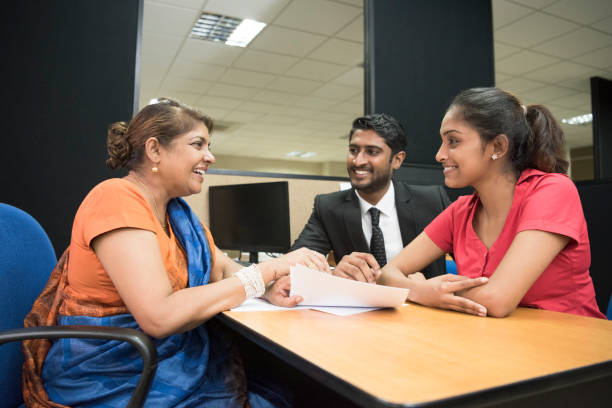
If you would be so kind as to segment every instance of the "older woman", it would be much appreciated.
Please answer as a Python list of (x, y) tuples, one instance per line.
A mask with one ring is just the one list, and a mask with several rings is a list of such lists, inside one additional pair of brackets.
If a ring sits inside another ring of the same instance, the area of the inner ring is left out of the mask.
[[(540, 105), (523, 106), (515, 96), (496, 88), (478, 88), (467, 90), (457, 95), (444, 116), (440, 130), (442, 143), (435, 159), (442, 164), (446, 185), (450, 187), (472, 186), (476, 191), (473, 195), (461, 197), (436, 218), (424, 231), (384, 268), (379, 281), (385, 284), (411, 288), (409, 298), (417, 303), (482, 315), (505, 317), (519, 305), (581, 315), (604, 318), (596, 306), (593, 284), (589, 274), (590, 254), (586, 224), (576, 187), (566, 175), (568, 164), (562, 156), (563, 132), (548, 109)], [(454, 253), (460, 277), (450, 275), (424, 280), (413, 273), (446, 253)], [(467, 278), (482, 279), (482, 286), (471, 287)]]
[[(212, 120), (200, 112), (168, 99), (161, 99), (157, 103), (146, 106), (129, 123), (119, 122), (110, 126), (108, 134), (109, 168), (124, 167), (129, 171), (125, 177), (106, 180), (92, 189), (80, 206), (75, 217), (69, 248), (60, 260), (47, 286), (26, 319), (26, 325), (45, 324), (83, 324), (139, 328), (155, 338), (159, 357), (158, 370), (147, 399), (147, 405), (170, 407), (202, 406), (207, 407), (243, 406), (248, 397), (244, 373), (226, 337), (205, 322), (218, 313), (238, 305), (248, 297), (264, 296), (273, 303), (292, 307), (302, 299), (287, 296), (289, 265), (301, 263), (324, 270), (329, 269), (322, 255), (312, 251), (301, 250), (244, 269), (217, 249), (210, 234), (180, 197), (200, 192), (206, 171), (215, 160), (210, 150)], [(44, 342), (30, 342), (26, 348), (26, 361), (45, 359), (25, 366), (24, 395), (27, 404), (49, 406), (49, 400), (66, 405), (91, 406), (125, 406), (138, 379), (138, 358), (131, 346), (110, 341), (67, 339), (56, 341), (47, 352)], [(42, 373), (34, 369), (42, 365)]]

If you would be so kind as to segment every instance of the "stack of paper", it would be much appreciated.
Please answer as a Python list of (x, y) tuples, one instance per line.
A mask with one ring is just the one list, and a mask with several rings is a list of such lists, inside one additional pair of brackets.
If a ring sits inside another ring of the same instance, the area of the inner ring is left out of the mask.
[(303, 301), (294, 308), (285, 308), (272, 305), (265, 301), (257, 299), (248, 300), (231, 311), (289, 310), (309, 308), (339, 315), (349, 315), (386, 307), (398, 307), (403, 305), (408, 295), (409, 289), (398, 288), (360, 282), (338, 277), (311, 269), (301, 265), (291, 267), (290, 273), (291, 283), (290, 296), (299, 295), (303, 297)]

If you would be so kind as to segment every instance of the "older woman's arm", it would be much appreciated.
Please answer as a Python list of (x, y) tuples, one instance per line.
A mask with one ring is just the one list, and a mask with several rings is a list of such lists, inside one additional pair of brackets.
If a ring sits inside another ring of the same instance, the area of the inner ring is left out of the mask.
[[(151, 336), (160, 338), (196, 327), (218, 313), (236, 306), (245, 301), (245, 292), (241, 281), (237, 278), (222, 279), (210, 284), (173, 291), (162, 260), (157, 239), (154, 233), (146, 230), (130, 228), (121, 228), (96, 237), (92, 242), (92, 247), (114, 284), (121, 298), (142, 329)], [(311, 251), (304, 249), (292, 253), (273, 262), (267, 262), (258, 266), (265, 284), (287, 274), (291, 263), (308, 263), (313, 261)], [(223, 255), (213, 269), (214, 273), (218, 274), (221, 267), (222, 275), (229, 274), (236, 268), (231, 260)], [(231, 262), (226, 264), (225, 257)]]

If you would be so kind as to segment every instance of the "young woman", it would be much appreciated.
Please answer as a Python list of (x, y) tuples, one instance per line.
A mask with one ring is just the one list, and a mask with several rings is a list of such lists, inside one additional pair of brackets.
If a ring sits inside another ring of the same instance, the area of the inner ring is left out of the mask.
[[(577, 190), (566, 174), (568, 165), (562, 154), (563, 132), (547, 108), (540, 105), (522, 106), (514, 95), (495, 88), (477, 88), (461, 92), (450, 105), (442, 122), (440, 132), (442, 143), (435, 159), (442, 164), (446, 185), (450, 187), (472, 186), (476, 191), (473, 195), (461, 197), (436, 218), (423, 232), (383, 269), (379, 283), (411, 288), (409, 299), (418, 303), (481, 315), (505, 317), (518, 306), (523, 306), (603, 318), (596, 305), (593, 285), (589, 274), (590, 252), (586, 224)], [(425, 280), (412, 274), (447, 252), (454, 253), (460, 277), (454, 278), (448, 276)], [(467, 281), (461, 277), (482, 278), (483, 284), (474, 288), (461, 287)]]
[[(289, 265), (299, 263), (329, 271), (324, 256), (305, 249), (244, 269), (217, 249), (210, 234), (180, 197), (200, 192), (205, 173), (214, 160), (210, 147), (211, 119), (198, 111), (165, 98), (142, 109), (129, 123), (119, 122), (110, 126), (108, 134), (109, 168), (124, 167), (130, 170), (125, 177), (107, 180), (94, 187), (79, 207), (74, 222), (70, 245), (55, 269), (46, 287), (26, 319), (26, 326), (50, 324), (77, 324), (139, 328), (156, 339), (159, 360), (157, 372), (146, 401), (147, 406), (180, 407), (220, 407), (243, 406), (249, 398), (252, 407), (279, 403), (248, 395), (244, 372), (228, 338), (205, 322), (217, 313), (238, 305), (249, 297), (264, 296), (273, 303), (291, 307), (302, 300), (297, 296), (287, 297)], [(140, 374), (138, 355), (130, 345), (111, 341), (79, 339), (61, 339), (50, 345), (43, 341), (26, 342), (26, 368), (24, 372), (24, 395), (27, 406), (57, 406), (50, 402), (73, 406), (126, 406)]]

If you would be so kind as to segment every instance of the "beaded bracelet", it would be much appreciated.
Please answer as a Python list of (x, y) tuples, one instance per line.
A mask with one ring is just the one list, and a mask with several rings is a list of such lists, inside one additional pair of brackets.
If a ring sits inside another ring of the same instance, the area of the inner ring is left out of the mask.
[(248, 267), (243, 268), (234, 274), (241, 282), (245, 290), (246, 295), (246, 299), (262, 296), (265, 291), (265, 287), (261, 272), (257, 269), (255, 264), (253, 264)]

